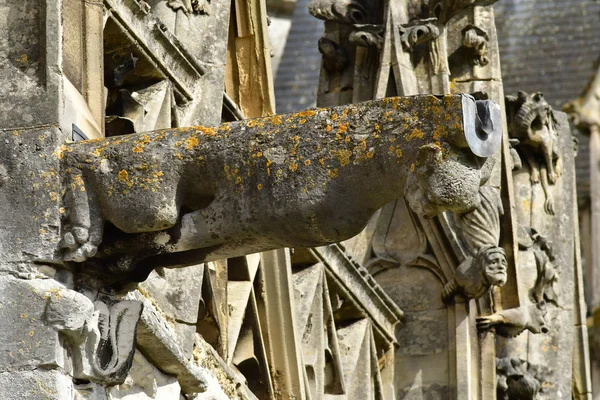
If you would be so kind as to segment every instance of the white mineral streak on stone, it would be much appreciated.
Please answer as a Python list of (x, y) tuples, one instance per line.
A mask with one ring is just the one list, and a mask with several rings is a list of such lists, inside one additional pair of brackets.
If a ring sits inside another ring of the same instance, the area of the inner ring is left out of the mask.
[(159, 246), (163, 246), (167, 244), (168, 243), (170, 239), (170, 235), (166, 232), (162, 232), (158, 234), (157, 234), (154, 240), (155, 244)]
[(104, 174), (108, 174), (112, 172), (112, 170), (110, 167), (110, 165), (107, 159), (102, 159), (100, 162), (100, 172)]
[(285, 161), (286, 155), (286, 151), (283, 147), (279, 146), (276, 147), (267, 149), (264, 152), (265, 157), (269, 160), (274, 164), (283, 164)]

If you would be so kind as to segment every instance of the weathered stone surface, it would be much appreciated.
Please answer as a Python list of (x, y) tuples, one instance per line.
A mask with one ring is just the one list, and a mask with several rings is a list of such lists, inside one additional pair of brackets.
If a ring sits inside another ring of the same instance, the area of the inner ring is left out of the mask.
[(112, 387), (108, 390), (108, 399), (113, 400), (144, 400), (148, 399), (167, 400), (179, 400), (181, 389), (175, 377), (164, 374), (154, 366), (137, 350), (134, 356), (131, 370), (129, 375), (123, 384)]
[(71, 399), (73, 390), (72, 388), (73, 384), (70, 378), (55, 370), (50, 370), (36, 369), (38, 370), (26, 371), (0, 372), (0, 390), (5, 400), (18, 400), (29, 399), (42, 400)]
[(47, 303), (50, 297), (57, 296), (63, 286), (54, 280), (26, 280), (18, 279), (8, 275), (0, 276), (0, 320), (2, 321), (0, 347), (0, 371), (14, 370), (25, 367), (30, 368), (45, 367), (49, 368), (64, 367), (64, 351), (61, 345), (58, 332), (44, 323), (44, 314)]
[(60, 220), (60, 200), (61, 194), (58, 157), (55, 151), (62, 135), (58, 129), (49, 127), (29, 130), (20, 129), (0, 131), (0, 162), (6, 178), (0, 184), (0, 225), (6, 228), (0, 230), (0, 270), (16, 272), (27, 266), (18, 264), (34, 261), (53, 260), (58, 249)]

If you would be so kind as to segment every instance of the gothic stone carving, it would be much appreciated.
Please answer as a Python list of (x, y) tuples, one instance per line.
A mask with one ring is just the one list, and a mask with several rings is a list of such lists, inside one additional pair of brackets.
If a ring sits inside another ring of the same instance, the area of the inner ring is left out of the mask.
[(336, 42), (324, 37), (319, 39), (318, 46), (319, 51), (322, 55), (323, 59), (323, 67), (330, 73), (342, 71), (345, 69), (349, 62), (348, 56), (346, 50)]
[[(383, 45), (383, 25), (377, 25), (361, 24), (359, 25), (355, 25), (355, 30), (351, 32), (349, 38), (350, 42), (358, 46), (367, 47), (374, 47), (378, 49), (381, 49)], [(321, 47), (319, 45), (319, 50)]]
[(393, 199), (404, 196), (418, 214), (431, 216), (445, 210), (464, 212), (478, 203), (478, 189), (488, 178), (493, 161), (473, 154), (496, 150), (487, 146), (487, 141), (497, 142), (501, 124), (497, 115), (483, 109), (498, 106), (484, 101), (479, 108), (470, 96), (450, 95), (442, 98), (431, 96), (385, 99), (353, 106), (310, 110), (294, 114), (231, 123), (212, 128), (199, 127), (143, 133), (92, 141), (82, 141), (63, 146), (58, 156), (63, 162), (67, 191), (64, 198), (68, 212), (64, 228), (64, 260), (81, 262), (94, 255), (102, 239), (105, 220), (117, 228), (106, 241), (100, 256), (115, 257), (116, 270), (128, 269), (142, 258), (164, 254), (163, 258), (145, 259), (144, 264), (148, 269), (160, 265), (187, 265), (201, 261), (274, 248), (298, 246), (310, 247), (343, 240), (356, 234), (363, 228), (374, 211)]
[(480, 200), (478, 206), (471, 211), (453, 216), (455, 223), (467, 249), (469, 255), (458, 267), (453, 278), (445, 285), (443, 295), (446, 302), (458, 292), (469, 298), (479, 298), (490, 292), (492, 286), (501, 286), (506, 283), (507, 275), (507, 262), (504, 249), (498, 246), (500, 237), (500, 216), (503, 212), (500, 196), (497, 190), (489, 186), (483, 186), (479, 192)]
[(187, 14), (209, 14), (209, 9), (211, 0), (168, 0), (167, 5), (176, 11), (181, 10)]
[(475, 65), (484, 66), (489, 64), (489, 59), (487, 56), (487, 46), (489, 39), (488, 34), (482, 29), (469, 23), (462, 31), (462, 42), (465, 47), (472, 48), (474, 53), (473, 62)]
[(549, 215), (554, 215), (554, 204), (552, 196), (549, 190), (548, 184), (554, 184), (562, 172), (562, 161), (558, 149), (558, 132), (556, 128), (557, 121), (554, 116), (552, 109), (540, 92), (529, 95), (524, 92), (519, 92), (517, 96), (507, 96), (506, 105), (509, 122), (509, 133), (512, 138), (519, 141), (516, 147), (521, 155), (530, 167), (532, 183), (537, 183), (541, 181), (546, 197), (545, 210)]
[(437, 20), (436, 18), (429, 18), (427, 19), (423, 19), (411, 21), (410, 23), (400, 26), (401, 41), (405, 51), (411, 51), (414, 46), (431, 40), (439, 37), (440, 33), (439, 29), (436, 24)]
[(73, 376), (78, 379), (95, 380), (110, 384), (119, 384), (123, 382), (131, 366), (135, 349), (135, 333), (142, 310), (142, 303), (135, 301), (124, 301), (113, 304), (111, 307), (100, 301), (93, 302), (85, 296), (72, 290), (62, 290), (50, 297), (45, 314), (46, 322), (64, 335), (70, 345), (74, 369)]
[(363, 24), (372, 22), (379, 2), (372, 0), (312, 0), (309, 4), (309, 10), (310, 14), (319, 19), (335, 21), (348, 24)]
[(536, 282), (530, 294), (531, 300), (535, 303), (539, 303), (543, 301), (551, 302), (558, 306), (558, 301), (557, 294), (554, 287), (559, 275), (557, 266), (554, 265), (555, 257), (552, 248), (552, 242), (532, 228), (519, 227), (519, 246), (523, 249), (531, 249), (534, 255), (537, 272)]
[(485, 331), (494, 328), (497, 334), (503, 337), (512, 338), (518, 336), (526, 329), (535, 334), (548, 332), (547, 324), (545, 318), (547, 313), (546, 306), (544, 302), (538, 303), (530, 303), (520, 307), (506, 310), (487, 316), (477, 317), (477, 328), (481, 331)]
[(497, 380), (497, 400), (511, 400), (515, 399), (526, 400), (535, 400), (539, 392), (543, 391), (543, 384), (548, 382), (549, 369), (520, 359), (507, 357), (508, 358), (500, 358), (496, 359)]

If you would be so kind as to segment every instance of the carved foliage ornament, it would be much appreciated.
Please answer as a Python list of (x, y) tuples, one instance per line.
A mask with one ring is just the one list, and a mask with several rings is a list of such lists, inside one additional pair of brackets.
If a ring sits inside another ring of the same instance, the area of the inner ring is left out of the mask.
[(368, 0), (311, 0), (309, 4), (309, 10), (310, 14), (319, 19), (334, 21), (347, 24), (363, 24), (371, 22), (378, 1)]
[(440, 32), (437, 24), (437, 18), (430, 18), (428, 19), (414, 20), (407, 24), (401, 25), (399, 29), (401, 36), (402, 45), (405, 51), (411, 51), (414, 46), (434, 39), (440, 36)]
[(474, 65), (484, 66), (489, 64), (489, 59), (487, 56), (487, 50), (489, 38), (488, 34), (482, 29), (469, 23), (462, 31), (462, 43), (465, 47), (473, 49), (474, 54), (473, 61)]

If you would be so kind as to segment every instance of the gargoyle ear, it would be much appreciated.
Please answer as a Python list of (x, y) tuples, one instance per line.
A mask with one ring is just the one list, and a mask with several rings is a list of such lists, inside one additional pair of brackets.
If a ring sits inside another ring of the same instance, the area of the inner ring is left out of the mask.
[(522, 91), (519, 91), (518, 94), (518, 99), (522, 102), (526, 101), (527, 97), (528, 96), (526, 92)]
[(417, 161), (422, 165), (437, 165), (441, 164), (442, 160), (442, 148), (435, 144), (427, 144), (429, 145), (424, 145), (419, 148), (417, 154)]
[(533, 100), (538, 101), (540, 101), (544, 99), (543, 93), (542, 92), (538, 92), (534, 94), (533, 99)]

